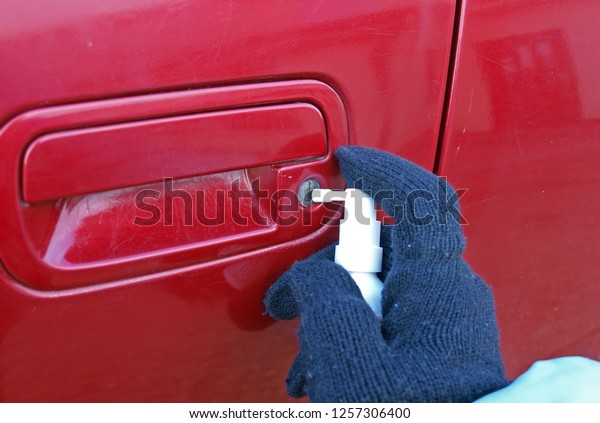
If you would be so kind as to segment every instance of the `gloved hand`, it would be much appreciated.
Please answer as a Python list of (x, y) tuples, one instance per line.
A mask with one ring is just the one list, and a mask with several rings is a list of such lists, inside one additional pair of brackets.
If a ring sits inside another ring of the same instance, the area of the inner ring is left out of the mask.
[[(343, 175), (349, 187), (359, 188), (373, 196), (387, 214), (397, 219), (395, 225), (383, 227), (381, 244), (384, 249), (382, 279), (384, 283), (382, 298), (383, 317), (381, 323), (364, 300), (358, 288), (347, 272), (333, 261), (334, 251), (332, 246), (292, 266), (268, 291), (265, 298), (266, 311), (275, 318), (286, 320), (300, 316), (299, 340), (301, 351), (293, 363), (287, 379), (287, 392), (294, 397), (308, 396), (314, 402), (398, 402), (471, 401), (507, 385), (498, 346), (498, 333), (492, 294), (489, 287), (461, 258), (465, 243), (457, 213), (445, 200), (456, 193), (445, 181), (412, 163), (393, 155), (364, 147), (342, 147), (336, 153)], [(428, 224), (419, 219), (429, 215), (435, 219)], [(421, 199), (415, 201), (415, 190), (420, 190)], [(405, 217), (407, 205), (410, 213)]]

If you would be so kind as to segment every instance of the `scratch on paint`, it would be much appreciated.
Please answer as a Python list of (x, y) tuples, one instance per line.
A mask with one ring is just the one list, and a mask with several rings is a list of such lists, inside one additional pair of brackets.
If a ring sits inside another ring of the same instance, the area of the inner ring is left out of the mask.
[(515, 124), (514, 129), (515, 133), (518, 147), (520, 156), (524, 161), (524, 155), (521, 147), (521, 143), (519, 134), (517, 126)]
[(459, 143), (459, 145), (457, 147), (454, 157), (454, 162), (456, 162), (457, 158), (459, 152), (461, 147)]
[(468, 114), (470, 114), (472, 110), (472, 108), (474, 93), (475, 87), (473, 87), (471, 92), (469, 105)]
[(305, 22), (308, 22), (316, 13), (321, 7), (325, 1), (326, 0), (321, 0), (318, 5), (314, 8), (310, 15), (306, 18)]
[(508, 70), (512, 70), (512, 68), (500, 62), (490, 59), (487, 57), (474, 53), (474, 55), (481, 58), (482, 59), (500, 66)]
[(400, 34), (395, 33), (383, 32), (371, 32), (372, 35), (381, 35), (395, 37), (399, 37)]

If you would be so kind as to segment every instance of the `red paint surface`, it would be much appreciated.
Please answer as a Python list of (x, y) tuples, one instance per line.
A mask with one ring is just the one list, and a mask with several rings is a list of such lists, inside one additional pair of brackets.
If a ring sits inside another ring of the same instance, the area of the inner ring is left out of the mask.
[[(284, 378), (296, 350), (294, 323), (276, 323), (263, 316), (262, 297), (268, 285), (292, 263), (334, 240), (336, 229), (311, 227), (306, 233), (273, 230), (276, 220), (258, 229), (259, 243), (255, 226), (239, 227), (228, 221), (225, 232), (178, 225), (134, 231), (131, 188), (79, 196), (27, 206), (20, 202), (20, 166), (27, 145), (40, 135), (75, 128), (71, 119), (44, 127), (43, 111), (81, 111), (87, 118), (79, 128), (108, 124), (124, 110), (98, 112), (98, 102), (120, 101), (127, 111), (144, 94), (147, 118), (163, 117), (177, 109), (174, 103), (152, 102), (159, 92), (172, 99), (200, 88), (232, 86), (233, 91), (252, 82), (314, 79), (325, 82), (340, 97), (346, 126), (345, 142), (383, 148), (433, 169), (445, 88), (454, 6), (451, 0), (370, 2), (271, 1), (259, 7), (219, 1), (161, 3), (149, 0), (79, 2), (64, 0), (50, 8), (12, 0), (0, 3), (0, 118), (3, 134), (22, 118), (33, 119), (42, 131), (0, 142), (0, 195), (2, 199), (0, 257), (0, 399), (7, 401), (285, 401)], [(600, 64), (596, 44), (600, 6), (594, 1), (499, 2), (464, 0), (458, 46), (438, 167), (456, 188), (469, 188), (461, 203), (467, 226), (469, 263), (494, 287), (500, 321), (502, 349), (510, 376), (514, 377), (534, 360), (571, 353), (600, 358), (598, 220), (600, 97)], [(290, 175), (295, 184), (314, 174), (324, 183), (337, 176), (309, 163), (276, 175), (266, 167), (177, 180), (177, 188), (215, 190), (238, 177), (245, 183), (260, 175), (274, 188)], [(238, 94), (228, 99), (219, 93), (209, 110), (246, 98)], [(180, 205), (174, 209), (175, 222), (185, 217)]]
[(597, 43), (600, 4), (595, 1), (546, 1), (492, 2), (484, 0), (465, 0), (463, 4), (463, 15), (439, 173), (447, 176), (454, 187), (470, 189), (461, 200), (463, 213), (469, 224), (466, 228), (468, 261), (494, 287), (501, 331), (501, 344), (509, 375), (514, 378), (535, 360), (564, 355), (583, 355), (600, 360), (600, 266), (600, 226), (597, 212), (600, 202), (598, 159), (600, 155), (600, 60)]
[[(249, 84), (308, 79), (321, 81), (341, 99), (343, 114), (323, 112), (328, 127), (329, 159), (333, 140), (383, 148), (432, 169), (438, 138), (450, 48), (454, 8), (452, 0), (359, 2), (269, 1), (250, 6), (242, 2), (202, 1), (159, 2), (151, 0), (89, 1), (62, 0), (49, 8), (34, 3), (12, 0), (0, 2), (0, 121), (3, 125), (1, 149), (0, 194), (4, 207), (0, 216), (0, 257), (4, 265), (0, 278), (0, 399), (7, 401), (285, 401), (284, 378), (297, 349), (294, 323), (276, 323), (263, 316), (262, 298), (267, 287), (296, 259), (302, 258), (334, 240), (336, 229), (311, 227), (305, 232), (279, 230), (279, 238), (268, 235), (259, 243), (229, 242), (223, 231), (208, 233), (176, 225), (142, 233), (131, 229), (130, 188), (73, 197), (26, 206), (19, 200), (21, 163), (28, 142), (45, 133), (114, 123), (114, 117), (134, 113), (144, 93), (144, 118), (164, 117), (192, 101), (194, 89), (218, 87), (210, 110), (247, 99), (237, 90)], [(260, 175), (273, 188), (287, 181), (292, 191), (306, 177), (315, 175), (324, 184), (335, 184), (340, 176), (331, 172), (331, 163), (309, 162), (272, 170), (270, 166), (178, 181), (212, 191), (238, 175), (247, 182)], [(246, 229), (227, 224), (231, 236), (246, 235)], [(171, 100), (153, 102), (161, 92)], [(269, 102), (289, 102), (284, 94)], [(222, 243), (220, 248), (210, 248), (210, 242)], [(204, 245), (204, 254), (192, 249)], [(184, 105), (175, 100), (183, 94)]]

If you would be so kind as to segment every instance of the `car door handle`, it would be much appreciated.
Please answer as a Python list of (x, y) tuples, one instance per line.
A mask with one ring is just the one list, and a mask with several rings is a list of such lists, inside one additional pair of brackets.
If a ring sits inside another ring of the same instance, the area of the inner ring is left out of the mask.
[(325, 125), (321, 112), (313, 105), (306, 103), (295, 103), (177, 116), (51, 133), (37, 138), (27, 149), (23, 163), (23, 198), (30, 203), (157, 182), (166, 176), (176, 179), (299, 160), (315, 159), (327, 154), (327, 141)]
[[(284, 215), (263, 213), (264, 219), (243, 224), (231, 216), (236, 206), (244, 213), (262, 212), (277, 204), (282, 192), (288, 204), (303, 181), (309, 178), (324, 186), (339, 190), (344, 184), (333, 156), (335, 148), (349, 143), (346, 113), (342, 101), (332, 88), (319, 81), (302, 80), (250, 84), (147, 95), (43, 108), (20, 114), (0, 130), (0, 179), (6, 189), (0, 190), (0, 201), (7, 206), (0, 218), (12, 224), (3, 236), (12, 249), (2, 252), (4, 265), (19, 282), (37, 289), (66, 289), (118, 280), (226, 257), (273, 245), (289, 242), (317, 231), (331, 214), (321, 205), (287, 207)], [(192, 199), (211, 200), (225, 198), (220, 204), (210, 203), (208, 212), (225, 214), (221, 222), (207, 224), (199, 219), (189, 222), (190, 213), (205, 204), (190, 204), (186, 191)], [(221, 195), (235, 184), (246, 190), (245, 195), (255, 202), (249, 205), (235, 195)], [(139, 214), (150, 207), (169, 219), (148, 223)]]

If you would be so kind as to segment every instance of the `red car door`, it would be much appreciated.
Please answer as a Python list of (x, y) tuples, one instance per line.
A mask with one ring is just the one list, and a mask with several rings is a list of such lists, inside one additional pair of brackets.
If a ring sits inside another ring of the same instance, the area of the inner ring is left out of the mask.
[(342, 1), (264, 1), (256, 2), (123, 0), (61, 1), (51, 4), (10, 0), (0, 3), (0, 198), (4, 207), (0, 215), (0, 399), (10, 401), (285, 401), (284, 378), (297, 349), (294, 322), (276, 323), (263, 315), (262, 298), (267, 287), (294, 261), (335, 240), (335, 228), (321, 225), (327, 211), (320, 206), (298, 206), (295, 195), (307, 179), (337, 189), (342, 183), (331, 153), (338, 145), (367, 145), (391, 151), (433, 170), (444, 103), (455, 11), (452, 0), (352, 2)]
[(503, 1), (470, 0), (462, 2), (447, 119), (441, 145), (437, 172), (446, 175), (455, 186), (470, 189), (461, 199), (462, 213), (469, 223), (465, 228), (467, 239), (467, 259), (494, 289), (500, 328), (501, 347), (509, 378), (514, 378), (538, 360), (569, 355), (580, 355), (600, 360), (600, 286), (597, 282), (600, 277), (600, 229), (597, 210), (600, 203), (600, 175), (598, 171), (600, 119), (600, 60), (595, 43), (589, 41), (597, 38), (600, 3), (590, 0), (576, 3), (564, 1)]

